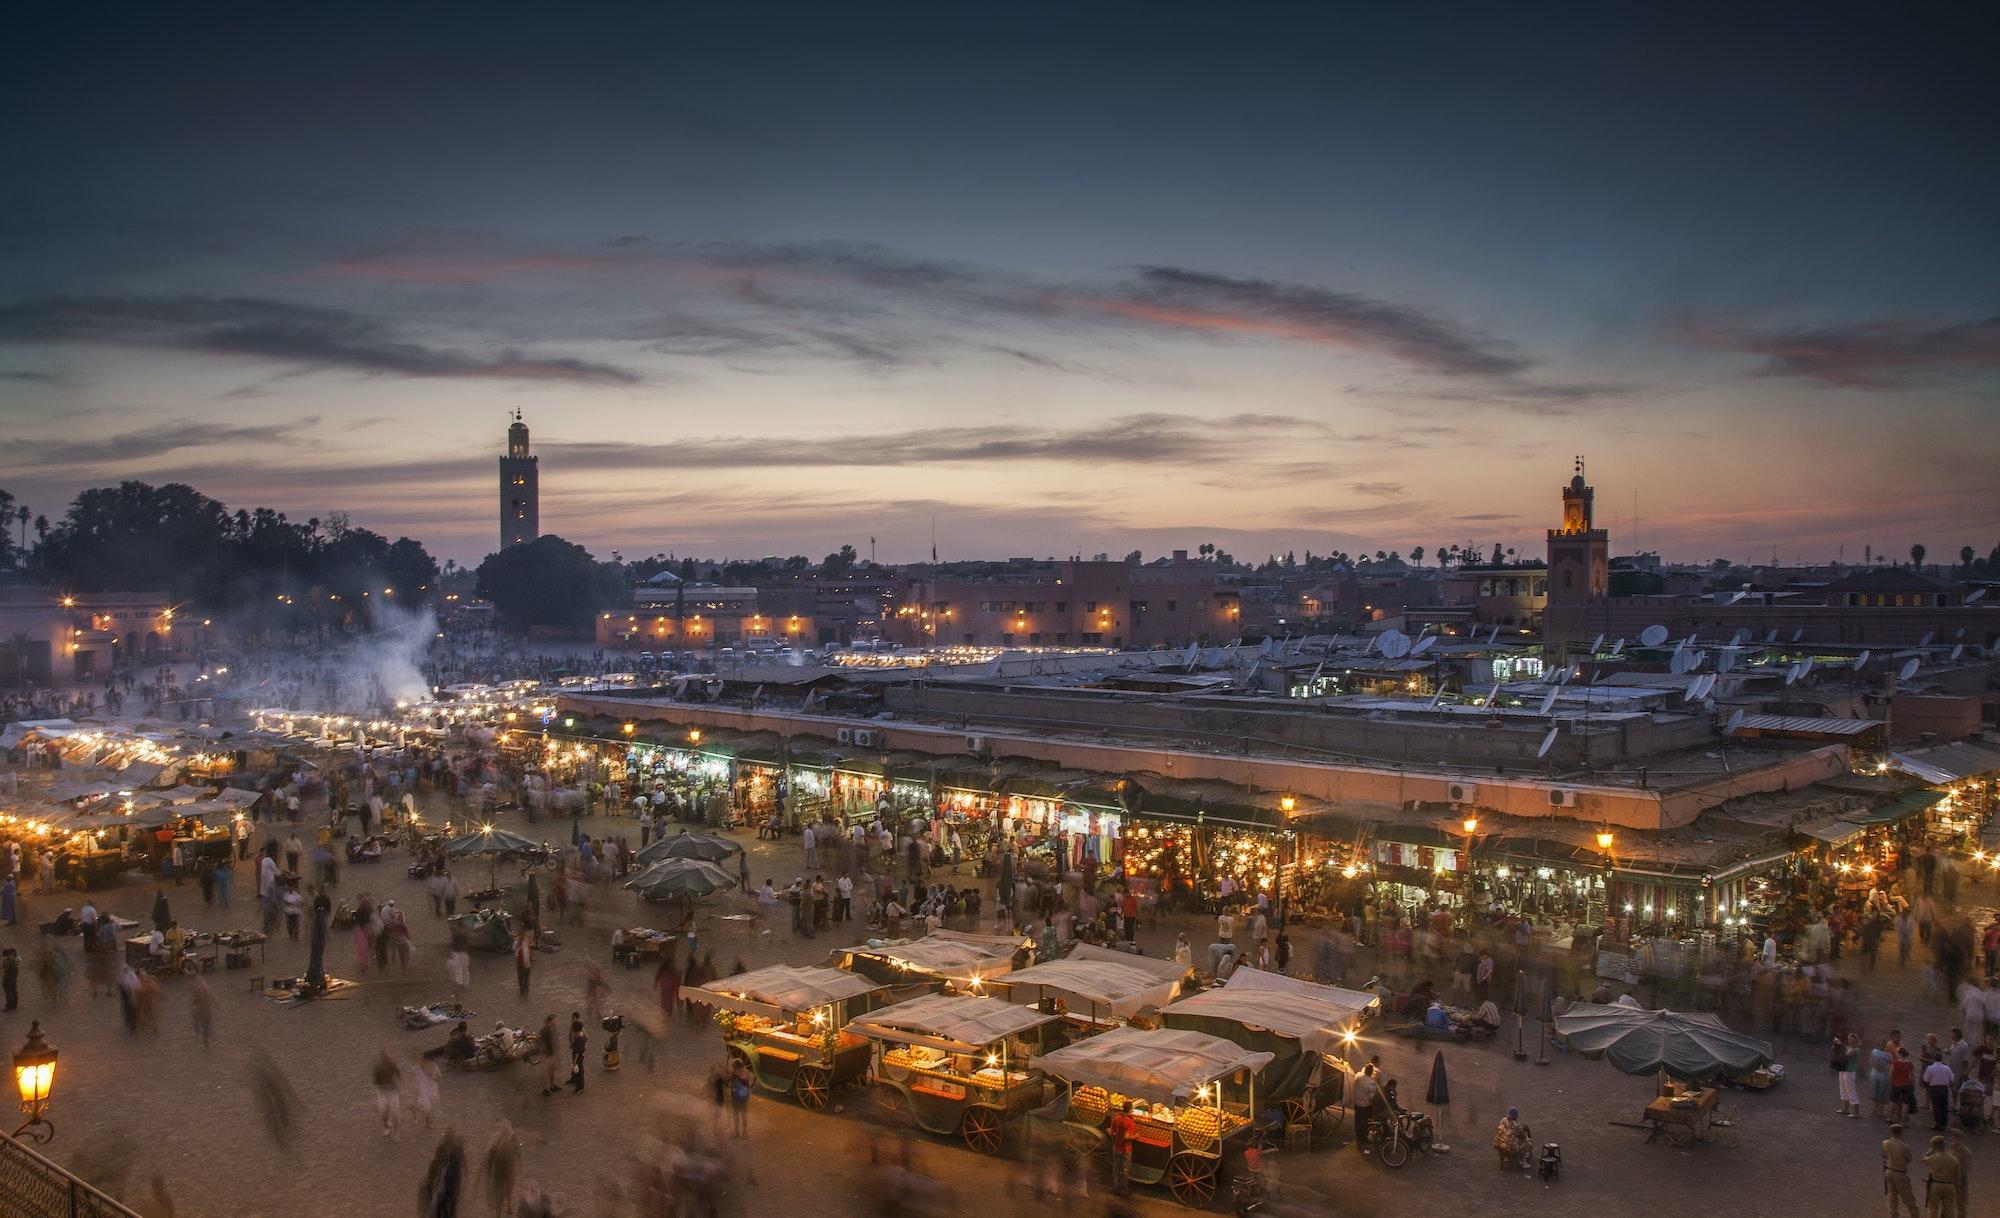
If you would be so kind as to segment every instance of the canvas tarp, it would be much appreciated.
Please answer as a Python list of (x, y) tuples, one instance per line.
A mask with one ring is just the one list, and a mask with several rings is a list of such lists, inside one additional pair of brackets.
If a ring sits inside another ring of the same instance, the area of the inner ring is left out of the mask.
[(1095, 1085), (1118, 1094), (1155, 1103), (1176, 1103), (1188, 1099), (1201, 1087), (1244, 1070), (1260, 1071), (1274, 1059), (1271, 1053), (1249, 1051), (1226, 1039), (1191, 1030), (1120, 1028), (1088, 1038), (1032, 1059), (1032, 1065), (1073, 1084)]
[(885, 1007), (851, 1022), (848, 1029), (877, 1040), (923, 1045), (949, 1052), (970, 1053), (1053, 1021), (1058, 1018), (987, 997), (934, 994)]
[(989, 947), (949, 940), (935, 934), (911, 941), (874, 943), (836, 950), (835, 954), (866, 962), (879, 962), (879, 968), (853, 968), (868, 975), (883, 974), (875, 978), (886, 984), (909, 980), (896, 974), (919, 973), (958, 981), (999, 976), (1012, 970), (1013, 958), (1011, 946)]
[(1555, 1019), (1555, 1030), (1573, 1054), (1592, 1059), (1605, 1058), (1625, 1074), (1648, 1075), (1663, 1070), (1674, 1078), (1696, 1083), (1754, 1071), (1774, 1060), (1772, 1044), (1728, 1029), (1717, 1016), (1704, 1012), (1684, 1013), (1617, 1004), (1577, 1003)]
[[(1224, 1023), (1239, 1024), (1249, 1029), (1269, 1031), (1296, 1041), (1307, 1048), (1322, 1053), (1335, 1053), (1340, 1049), (1344, 1034), (1359, 1018), (1359, 1010), (1283, 990), (1236, 989), (1225, 986), (1188, 996), (1162, 1009), (1161, 1018), (1169, 1027), (1192, 1027), (1196, 1018), (1205, 1024)], [(1213, 1025), (1198, 1029), (1222, 1034)]]
[(1064, 958), (1071, 961), (1102, 962), (1114, 964), (1145, 973), (1161, 981), (1178, 983), (1184, 979), (1188, 969), (1171, 959), (1144, 956), (1079, 942)]
[(1351, 1008), (1356, 1018), (1379, 1012), (1380, 999), (1372, 993), (1309, 981), (1275, 972), (1241, 966), (1231, 976), (1224, 988), (1239, 990), (1277, 990), (1303, 995), (1331, 1005)]
[(707, 986), (685, 989), (682, 996), (723, 1009), (768, 1014), (790, 1015), (869, 994), (881, 988), (875, 981), (844, 971), (822, 967), (777, 965), (723, 978)]
[(1037, 965), (1011, 973), (995, 983), (1005, 987), (1008, 997), (1015, 1002), (1035, 1003), (1045, 996), (1059, 996), (1081, 1013), (1129, 1018), (1147, 1010), (1164, 1007), (1178, 995), (1180, 980), (1162, 980), (1155, 974), (1133, 968), (1123, 962), (1065, 959)]

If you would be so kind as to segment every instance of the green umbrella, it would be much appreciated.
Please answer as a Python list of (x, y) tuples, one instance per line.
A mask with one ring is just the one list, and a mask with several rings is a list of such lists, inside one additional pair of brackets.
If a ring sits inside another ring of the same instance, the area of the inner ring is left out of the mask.
[(625, 887), (639, 893), (646, 899), (656, 901), (680, 900), (687, 901), (736, 887), (737, 877), (708, 861), (691, 858), (672, 858), (655, 864), (639, 875), (626, 882)]
[(743, 851), (741, 845), (713, 835), (682, 831), (677, 835), (661, 838), (636, 853), (635, 862), (644, 867), (667, 859), (686, 858), (718, 863)]
[(1589, 1059), (1605, 1058), (1624, 1073), (1644, 1076), (1664, 1070), (1670, 1076), (1688, 1082), (1707, 1082), (1719, 1077), (1753, 1072), (1774, 1060), (1771, 1043), (1731, 1031), (1714, 1014), (1648, 1010), (1635, 1006), (1577, 1003), (1555, 1019), (1555, 1027), (1573, 1053)]

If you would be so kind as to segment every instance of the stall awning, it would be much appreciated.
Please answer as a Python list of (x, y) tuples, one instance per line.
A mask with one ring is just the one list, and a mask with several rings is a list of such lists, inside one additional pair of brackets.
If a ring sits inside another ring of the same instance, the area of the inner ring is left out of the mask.
[(1904, 752), (1894, 752), (1889, 756), (1893, 766), (1924, 781), (1939, 784), (1948, 784), (1989, 774), (2000, 773), (2000, 749), (1977, 742), (1960, 742)]
[(918, 1044), (948, 1052), (973, 1053), (1002, 1040), (1054, 1021), (1060, 1017), (986, 997), (934, 994), (886, 1007), (850, 1022), (849, 1029), (861, 1035), (888, 1042)]
[(1846, 819), (1860, 825), (1871, 826), (1897, 823), (1913, 815), (1923, 812), (1945, 798), (1945, 792), (1923, 790), (1907, 792), (1864, 812), (1846, 814)]
[(1010, 971), (1013, 965), (1014, 943), (989, 946), (931, 936), (907, 942), (862, 945), (838, 950), (837, 955), (871, 956), (885, 961), (902, 971), (922, 973), (954, 980), (995, 977)]
[(877, 982), (848, 972), (827, 968), (786, 966), (780, 965), (722, 978), (706, 986), (690, 988), (683, 994), (723, 1009), (785, 1015), (812, 1010), (839, 1001), (856, 998), (882, 988)]
[(1865, 832), (1865, 827), (1840, 817), (1831, 817), (1795, 827), (1798, 833), (1829, 846), (1840, 846)]
[(1276, 1058), (1271, 1052), (1250, 1052), (1222, 1038), (1187, 1030), (1122, 1028), (1094, 1036), (1033, 1059), (1032, 1065), (1073, 1084), (1095, 1085), (1115, 1093), (1154, 1103), (1171, 1104), (1184, 1101), (1207, 1083), (1245, 1071), (1260, 1071)]
[[(1361, 1008), (1287, 990), (1247, 988), (1229, 985), (1183, 998), (1160, 1011), (1162, 1020), (1169, 1027), (1191, 1026), (1200, 1031), (1200, 1024), (1183, 1021), (1217, 1021), (1270, 1032), (1298, 1041), (1306, 1048), (1322, 1053), (1337, 1053), (1343, 1044), (1345, 1031), (1353, 1027), (1361, 1015)], [(1238, 975), (1253, 970), (1239, 969)]]

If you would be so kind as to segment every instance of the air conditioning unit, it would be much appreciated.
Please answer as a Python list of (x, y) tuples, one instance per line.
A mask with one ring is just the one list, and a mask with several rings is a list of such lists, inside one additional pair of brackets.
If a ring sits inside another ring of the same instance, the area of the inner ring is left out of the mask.
[(982, 735), (968, 735), (963, 738), (965, 751), (972, 754), (984, 756), (990, 753), (991, 747), (990, 739)]
[(852, 729), (852, 742), (855, 746), (865, 748), (874, 746), (876, 742), (876, 734), (873, 730), (861, 729)]
[(1447, 790), (1449, 802), (1456, 804), (1467, 804), (1474, 803), (1477, 799), (1478, 788), (1476, 784), (1455, 782), (1449, 784)]
[(1574, 808), (1579, 805), (1579, 793), (1573, 790), (1561, 789), (1551, 789), (1547, 792), (1549, 806), (1553, 807)]
[(836, 730), (836, 739), (838, 744), (843, 745), (850, 745), (854, 743), (854, 733), (853, 729), (843, 727)]

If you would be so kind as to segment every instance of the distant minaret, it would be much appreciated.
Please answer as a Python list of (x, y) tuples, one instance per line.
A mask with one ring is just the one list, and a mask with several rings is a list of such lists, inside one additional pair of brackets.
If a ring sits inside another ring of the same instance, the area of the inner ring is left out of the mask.
[(1545, 643), (1571, 643), (1587, 638), (1585, 616), (1590, 603), (1608, 595), (1608, 534), (1593, 525), (1594, 488), (1586, 483), (1582, 456), (1576, 457), (1574, 476), (1561, 493), (1563, 511), (1561, 527), (1547, 531), (1548, 588), (1542, 624)]
[(538, 458), (531, 454), (529, 431), (518, 408), (508, 432), (507, 451), (499, 460), (500, 490), (500, 538), (502, 548), (530, 542), (539, 537), (538, 478)]

